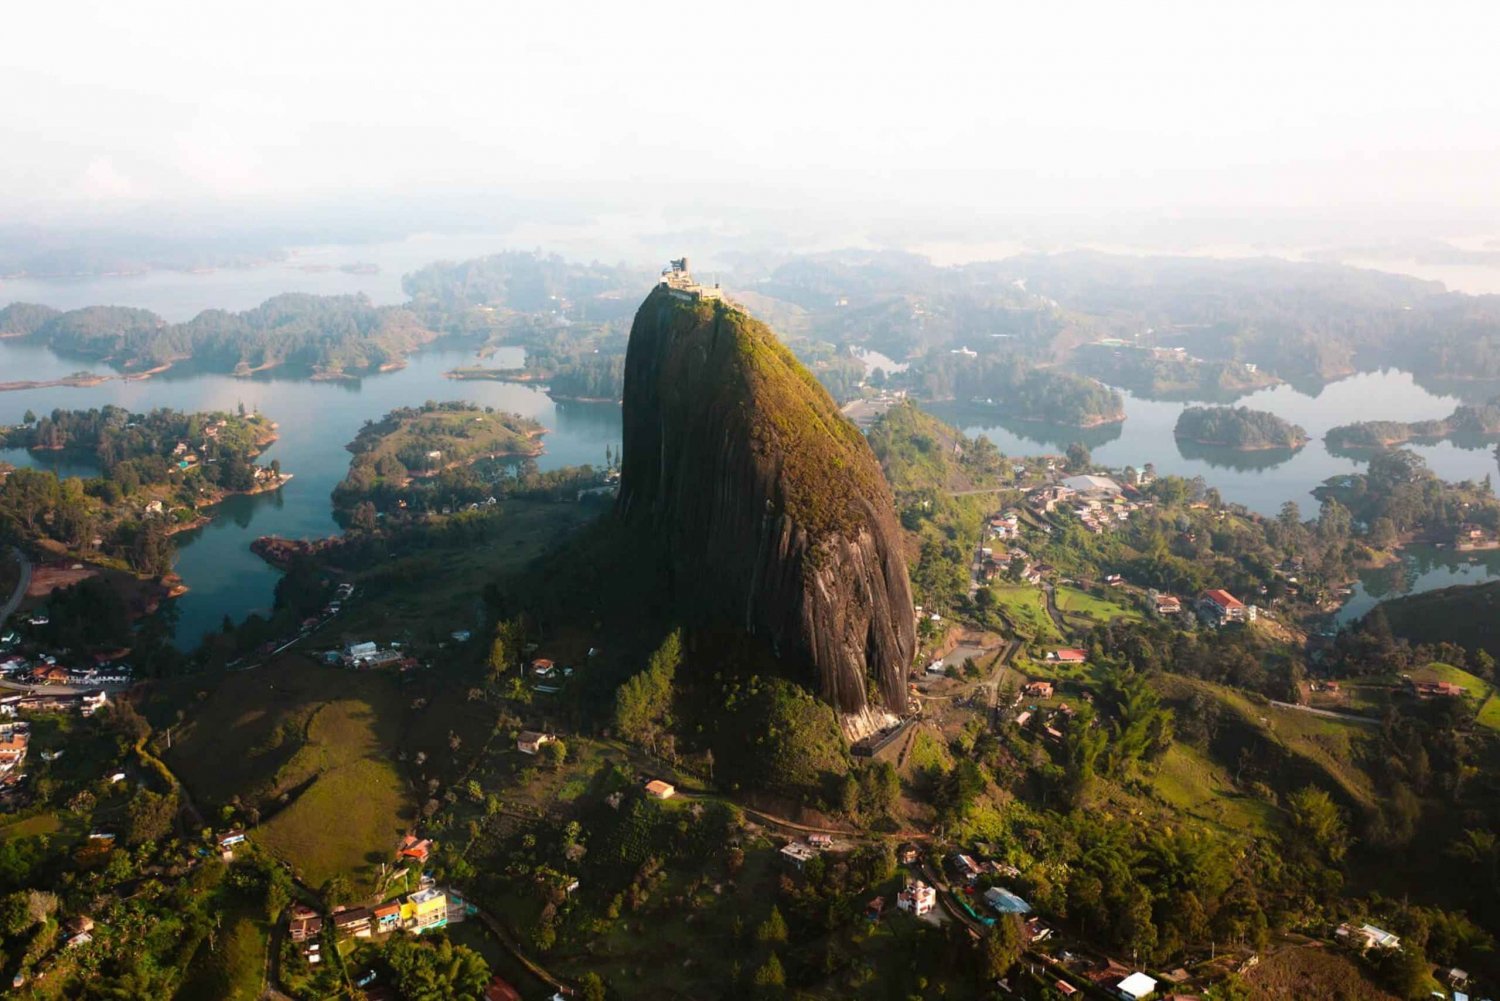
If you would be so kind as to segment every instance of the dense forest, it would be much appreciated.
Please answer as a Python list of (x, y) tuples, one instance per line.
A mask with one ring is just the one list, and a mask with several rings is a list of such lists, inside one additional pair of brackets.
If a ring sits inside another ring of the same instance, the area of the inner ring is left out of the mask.
[(894, 383), (908, 385), (927, 400), (952, 400), (993, 409), (998, 415), (1015, 419), (1078, 427), (1089, 427), (1125, 419), (1121, 394), (1091, 379), (1052, 370), (1039, 369), (1012, 355), (980, 355), (934, 351)]
[(1420, 455), (1402, 448), (1378, 452), (1371, 458), (1365, 471), (1332, 478), (1313, 492), (1321, 501), (1337, 503), (1384, 545), (1400, 534), (1419, 531), (1446, 542), (1465, 526), (1475, 526), (1492, 533), (1500, 529), (1500, 506), (1488, 483), (1447, 483), (1434, 474)]
[(44, 342), (61, 354), (104, 360), (125, 371), (140, 372), (189, 361), (201, 369), (242, 375), (284, 367), (296, 367), (316, 376), (354, 374), (400, 364), (405, 356), (437, 336), (408, 311), (397, 307), (374, 307), (365, 296), (320, 296), (285, 293), (247, 311), (206, 310), (186, 323), (170, 324), (144, 309), (96, 306), (49, 315), (43, 308), (13, 304), (2, 318), (25, 335)]
[(1174, 430), (1176, 437), (1202, 444), (1245, 450), (1297, 448), (1306, 443), (1307, 435), (1301, 427), (1290, 423), (1269, 412), (1252, 410), (1244, 407), (1194, 407), (1185, 408), (1180, 415)]

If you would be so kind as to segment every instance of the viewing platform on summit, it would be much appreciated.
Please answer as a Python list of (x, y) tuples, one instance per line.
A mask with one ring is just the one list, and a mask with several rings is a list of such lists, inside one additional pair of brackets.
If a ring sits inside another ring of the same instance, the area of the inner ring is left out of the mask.
[(726, 301), (721, 288), (717, 283), (711, 287), (701, 285), (694, 281), (689, 270), (687, 257), (671, 260), (668, 267), (662, 271), (660, 285), (666, 288), (673, 297), (687, 301), (711, 300)]

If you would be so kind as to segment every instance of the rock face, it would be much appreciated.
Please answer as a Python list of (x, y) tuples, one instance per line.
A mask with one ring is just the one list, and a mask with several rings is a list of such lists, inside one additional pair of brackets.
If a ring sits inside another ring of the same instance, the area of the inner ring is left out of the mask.
[(623, 464), (617, 512), (628, 524), (658, 537), (670, 568), (674, 601), (686, 616), (731, 622), (768, 641), (780, 660), (808, 666), (805, 682), (844, 715), (846, 733), (868, 731), (876, 690), (886, 708), (905, 709), (907, 672), (916, 647), (912, 603), (891, 493), (863, 436), (843, 417), (827, 392), (764, 325), (725, 303), (684, 299), (661, 286), (647, 297), (634, 319), (624, 373)]

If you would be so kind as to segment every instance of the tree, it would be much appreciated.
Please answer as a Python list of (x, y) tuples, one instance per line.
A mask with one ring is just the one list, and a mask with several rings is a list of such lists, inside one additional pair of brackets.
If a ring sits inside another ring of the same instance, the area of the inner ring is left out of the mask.
[(777, 944), (787, 942), (788, 934), (788, 929), (778, 907), (774, 905), (766, 920), (757, 928), (756, 935), (757, 941), (764, 943)]
[(350, 883), (347, 876), (342, 873), (337, 873), (325, 882), (322, 888), (322, 893), (325, 904), (330, 911), (333, 907), (344, 903), (349, 897), (351, 893)]
[(368, 534), (376, 532), (378, 525), (378, 514), (372, 502), (365, 500), (356, 504), (350, 514), (350, 528), (356, 531)]
[(622, 737), (648, 747), (655, 753), (658, 739), (671, 725), (670, 709), (675, 672), (681, 660), (681, 630), (673, 630), (651, 656), (646, 669), (628, 679), (616, 693), (616, 725)]
[(1289, 795), (1287, 802), (1294, 840), (1305, 850), (1329, 863), (1337, 863), (1345, 856), (1350, 840), (1342, 812), (1327, 793), (1309, 785)]
[(397, 988), (406, 1001), (480, 1001), (490, 980), (490, 972), (487, 964), (480, 954), (465, 946), (455, 946), (445, 938), (432, 939), (397, 936), (387, 943), (383, 955), (394, 974)]
[(1074, 472), (1084, 472), (1093, 464), (1090, 450), (1081, 442), (1073, 442), (1067, 446), (1065, 455), (1068, 469)]
[(566, 760), (568, 751), (565, 743), (559, 739), (554, 739), (542, 745), (540, 755), (545, 763), (554, 770), (560, 767)]
[(23, 415), (23, 424), (28, 425), (32, 425), (37, 423), (37, 416), (32, 410), (28, 408)]
[(991, 981), (1001, 978), (1016, 962), (1025, 947), (1019, 917), (1012, 914), (1003, 914), (979, 943), (979, 962), (981, 979)]
[(599, 974), (591, 971), (583, 974), (579, 979), (579, 995), (582, 1001), (606, 1001), (606, 986)]
[(177, 810), (176, 793), (158, 794), (146, 789), (140, 789), (128, 804), (124, 833), (124, 842), (132, 847), (159, 841), (170, 832)]
[(785, 985), (785, 976), (783, 968), (777, 954), (773, 951), (766, 960), (755, 972), (753, 978), (753, 983), (759, 996), (766, 998), (774, 998), (782, 995)]

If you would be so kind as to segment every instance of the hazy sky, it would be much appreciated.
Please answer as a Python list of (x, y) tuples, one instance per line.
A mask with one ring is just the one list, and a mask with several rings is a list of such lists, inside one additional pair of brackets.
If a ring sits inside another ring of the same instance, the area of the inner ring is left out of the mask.
[(1052, 210), (1177, 206), (1500, 206), (1500, 3), (1189, 2), (791, 3), (358, 2), (52, 2), (8, 4), (0, 71), (0, 206), (14, 215), (162, 200), (326, 198), (345, 194), (491, 188), (526, 193), (610, 192), (682, 181), (714, 189)]

